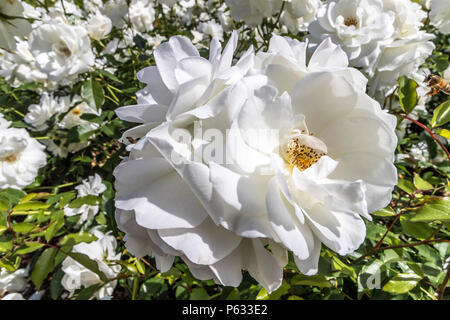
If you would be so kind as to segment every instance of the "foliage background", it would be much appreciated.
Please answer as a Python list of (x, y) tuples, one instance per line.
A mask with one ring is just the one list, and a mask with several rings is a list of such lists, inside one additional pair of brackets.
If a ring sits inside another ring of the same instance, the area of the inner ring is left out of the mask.
[[(151, 258), (137, 259), (127, 253), (121, 240), (118, 248), (123, 254), (120, 263), (123, 268), (117, 278), (119, 282), (114, 293), (114, 299), (393, 299), (414, 299), (433, 300), (450, 298), (450, 290), (445, 291), (449, 281), (450, 245), (449, 162), (437, 141), (448, 148), (450, 135), (450, 103), (446, 94), (438, 93), (426, 106), (426, 112), (419, 114), (418, 123), (409, 122), (397, 148), (397, 154), (405, 155), (396, 161), (399, 178), (390, 206), (373, 214), (373, 221), (367, 221), (367, 238), (363, 245), (351, 256), (342, 257), (324, 247), (321, 254), (318, 275), (310, 277), (302, 275), (291, 261), (286, 267), (283, 285), (270, 295), (247, 274), (239, 288), (218, 286), (212, 281), (200, 281), (195, 279), (181, 260), (176, 260), (170, 272), (162, 274), (157, 271)], [(113, 55), (103, 55), (117, 70), (114, 74), (98, 69), (83, 75), (76, 85), (59, 89), (54, 96), (80, 95), (102, 110), (101, 116), (85, 115), (84, 119), (100, 124), (97, 130), (80, 135), (76, 127), (66, 132), (70, 142), (92, 141), (90, 146), (65, 158), (49, 157), (47, 166), (41, 170), (35, 182), (22, 191), (10, 189), (0, 191), (0, 267), (13, 271), (21, 267), (30, 266), (32, 284), (24, 294), (25, 298), (37, 290), (46, 290), (42, 299), (60, 299), (64, 290), (60, 283), (62, 276), (61, 263), (66, 256), (70, 256), (93, 271), (100, 273), (87, 256), (70, 252), (73, 244), (95, 240), (93, 236), (84, 230), (78, 232), (73, 228), (79, 217), (65, 217), (62, 210), (67, 203), (72, 207), (79, 207), (83, 204), (100, 204), (100, 213), (96, 216), (94, 224), (106, 226), (119, 241), (124, 235), (117, 229), (114, 218), (114, 179), (112, 171), (125, 153), (124, 147), (118, 142), (122, 132), (132, 125), (117, 118), (114, 111), (117, 107), (135, 104), (135, 93), (144, 86), (136, 79), (136, 71), (153, 64), (152, 47), (141, 37), (137, 36), (126, 48), (118, 49), (125, 62), (116, 60)], [(39, 96), (34, 90), (39, 84), (26, 84), (14, 89), (0, 78), (0, 110), (15, 128), (28, 128), (23, 118), (30, 104), (39, 103)], [(399, 118), (399, 126), (414, 108), (417, 101), (416, 84), (412, 79), (400, 78), (398, 89), (385, 100), (385, 107)], [(425, 65), (434, 74), (441, 75), (449, 65), (450, 39), (427, 25), (427, 29), (438, 37), (434, 40), (436, 49)], [(156, 6), (155, 33), (168, 37), (179, 34), (194, 38), (190, 31), (176, 20), (174, 14), (164, 15), (160, 6)], [(107, 189), (101, 197), (89, 196), (77, 199), (73, 187), (83, 178), (95, 173), (101, 174)], [(266, 48), (272, 31), (277, 26), (266, 20), (261, 28), (264, 43), (258, 43), (252, 35), (253, 30), (247, 29), (242, 34), (248, 33), (250, 39), (237, 49), (240, 53), (252, 44), (258, 49)], [(74, 299), (89, 299), (100, 285), (77, 290)], [(411, 150), (423, 144), (425, 159), (419, 159)], [(53, 4), (51, 0), (27, 0), (30, 4), (48, 6)], [(109, 38), (123, 38), (121, 31), (114, 28)], [(368, 288), (367, 282), (377, 285), (373, 274), (379, 275), (379, 288)], [(101, 52), (104, 44), (93, 40), (94, 51)], [(302, 40), (304, 33), (286, 35)], [(35, 132), (34, 137), (38, 139), (46, 138)], [(399, 103), (401, 108), (391, 107)]]

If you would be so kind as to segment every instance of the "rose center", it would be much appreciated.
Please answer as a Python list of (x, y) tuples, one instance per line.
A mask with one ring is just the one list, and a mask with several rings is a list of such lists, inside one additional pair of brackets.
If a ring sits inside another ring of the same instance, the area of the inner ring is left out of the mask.
[(72, 114), (76, 116), (80, 116), (82, 113), (81, 109), (77, 107), (72, 110)]
[(63, 55), (67, 57), (67, 58), (70, 57), (72, 52), (71, 51), (63, 41), (61, 41), (57, 44), (56, 49), (61, 55)]
[(17, 160), (17, 156), (16, 154), (12, 154), (4, 158), (4, 162), (5, 161), (9, 163), (13, 163)]
[(345, 17), (344, 24), (348, 27), (353, 26), (357, 27), (358, 25), (358, 20), (356, 18), (352, 17), (347, 17), (346, 19)]
[(301, 171), (306, 170), (318, 161), (322, 156), (326, 155), (327, 151), (325, 143), (310, 134), (296, 133), (288, 137), (287, 142), (283, 145), (282, 150), (282, 156), (292, 170), (295, 166)]

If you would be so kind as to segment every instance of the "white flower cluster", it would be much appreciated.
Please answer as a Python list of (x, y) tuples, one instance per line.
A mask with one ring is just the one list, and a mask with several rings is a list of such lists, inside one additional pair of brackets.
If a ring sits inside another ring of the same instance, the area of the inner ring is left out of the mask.
[[(322, 244), (342, 255), (349, 254), (358, 248), (365, 238), (365, 225), (362, 218), (370, 219), (370, 213), (389, 204), (397, 176), (393, 161), (397, 139), (394, 132), (397, 119), (381, 110), (380, 105), (365, 93), (367, 79), (356, 69), (349, 67), (346, 53), (328, 39), (319, 44), (311, 56), (307, 55), (308, 43), (273, 35), (267, 52), (254, 53), (251, 47), (234, 64), (232, 58), (237, 45), (237, 32), (233, 34), (223, 52), (216, 38), (211, 42), (209, 59), (202, 58), (188, 39), (180, 36), (173, 37), (153, 51), (156, 65), (142, 70), (137, 77), (148, 86), (138, 94), (140, 104), (117, 109), (116, 113), (124, 120), (141, 124), (124, 133), (122, 141), (128, 144), (129, 156), (115, 169), (116, 185), (116, 218), (118, 225), (126, 234), (125, 240), (128, 250), (137, 256), (153, 255), (162, 272), (169, 270), (175, 257), (183, 259), (198, 279), (212, 279), (223, 285), (238, 286), (242, 278), (241, 270), (246, 270), (269, 291), (277, 289), (281, 284), (288, 251), (292, 251), (300, 272), (309, 275), (316, 273)], [(126, 137), (141, 138), (134, 145)]]
[(11, 188), (21, 189), (26, 186), (32, 183), (36, 177), (39, 169), (46, 165), (46, 155), (44, 152), (44, 147), (38, 141), (31, 137), (25, 129), (14, 128), (10, 127), (10, 122), (5, 120), (0, 113), (0, 189)]
[[(103, 233), (97, 226), (89, 231), (98, 239), (89, 243), (79, 243), (73, 247), (72, 252), (84, 254), (97, 263), (99, 269), (110, 281), (101, 286), (96, 292), (94, 296), (98, 299), (107, 299), (112, 296), (114, 290), (117, 284), (117, 280), (113, 280), (121, 270), (121, 266), (113, 261), (120, 260), (121, 254), (116, 254), (117, 242), (111, 232)], [(62, 269), (65, 274), (62, 279), (61, 284), (69, 293), (71, 297), (77, 289), (87, 288), (93, 285), (102, 283), (98, 275), (85, 267), (68, 256), (62, 263)]]
[[(98, 174), (96, 174), (82, 181), (82, 183), (75, 188), (78, 194), (78, 197), (82, 197), (90, 195), (97, 196), (101, 195), (106, 189), (106, 186), (103, 184), (102, 179)], [(86, 222), (90, 224), (99, 211), (99, 205), (92, 205), (84, 204), (78, 208), (71, 208), (67, 205), (64, 210), (66, 216), (70, 216), (81, 215), (75, 227), (79, 227)]]
[(423, 22), (427, 15), (420, 5), (409, 0), (329, 0), (318, 10), (317, 19), (308, 26), (311, 38), (316, 44), (326, 37), (330, 37), (334, 43), (339, 44), (347, 54), (351, 65), (362, 69), (368, 77), (371, 95), (381, 91), (385, 93), (393, 87), (398, 77), (404, 75), (408, 76), (414, 73), (430, 54), (434, 48), (434, 44), (430, 41), (434, 36), (422, 30)]

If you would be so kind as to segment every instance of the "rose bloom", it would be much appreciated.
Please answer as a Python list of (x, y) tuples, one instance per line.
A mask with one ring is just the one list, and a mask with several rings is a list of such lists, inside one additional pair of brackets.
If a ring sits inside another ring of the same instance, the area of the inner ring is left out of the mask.
[(306, 31), (308, 27), (309, 23), (315, 20), (317, 12), (321, 4), (320, 0), (292, 0), (286, 1), (285, 8), (281, 16), (281, 21), (290, 31), (295, 33), (299, 31)]
[[(116, 254), (117, 242), (115, 238), (110, 232), (104, 234), (97, 226), (89, 231), (98, 239), (89, 243), (79, 243), (73, 247), (73, 252), (86, 254), (89, 258), (97, 263), (99, 270), (105, 274), (105, 276), (111, 279), (117, 276), (121, 269), (120, 265), (113, 262), (120, 259), (121, 253)], [(62, 286), (69, 292), (71, 297), (74, 294), (75, 290), (89, 287), (95, 284), (101, 283), (100, 277), (68, 256), (62, 263), (62, 270), (65, 273), (61, 281)], [(112, 295), (117, 283), (116, 279), (101, 287), (94, 295), (98, 300)]]
[(101, 40), (105, 38), (111, 31), (112, 27), (112, 23), (110, 18), (102, 14), (98, 9), (95, 13), (90, 15), (88, 20), (86, 26), (87, 31), (90, 37), (95, 40)]
[(124, 120), (142, 124), (124, 133), (124, 137), (141, 138), (134, 144), (128, 143), (129, 156), (115, 169), (116, 187), (116, 221), (125, 234), (127, 249), (136, 256), (153, 255), (161, 272), (169, 270), (176, 255), (186, 262), (194, 276), (200, 279), (212, 279), (223, 285), (238, 286), (242, 279), (242, 270), (247, 270), (268, 292), (280, 287), (289, 251), (293, 251), (295, 262), (303, 274), (316, 274), (322, 244), (342, 255), (355, 251), (365, 239), (365, 225), (362, 217), (370, 219), (370, 213), (389, 204), (397, 178), (393, 160), (397, 139), (394, 133), (396, 118), (382, 111), (378, 103), (365, 94), (366, 79), (357, 69), (349, 68), (346, 53), (328, 39), (318, 46), (312, 56), (307, 55), (307, 43), (277, 36), (272, 38), (268, 52), (260, 52), (255, 56), (251, 49), (232, 65), (232, 56), (237, 41), (234, 33), (221, 55), (216, 41), (212, 41), (209, 61), (200, 57), (190, 42), (182, 37), (173, 37), (154, 51), (156, 66), (144, 69), (139, 77), (150, 85), (139, 94), (139, 105), (119, 108), (116, 113)]
[(7, 188), (13, 188), (20, 189), (32, 183), (38, 174), (38, 170), (46, 164), (46, 155), (44, 152), (44, 147), (38, 141), (31, 137), (25, 129), (9, 128), (7, 123), (1, 123), (5, 120), (0, 120), (0, 189)]
[(30, 33), (29, 40), (29, 45), (30, 51), (34, 58), (36, 67), (43, 73), (47, 75), (50, 80), (62, 82), (74, 80), (78, 74), (88, 71), (94, 63), (94, 56), (91, 50), (90, 40), (87, 32), (83, 27), (70, 25), (63, 22), (59, 19), (53, 19), (41, 25)]
[(318, 11), (317, 20), (311, 23), (308, 30), (311, 34), (311, 38), (316, 44), (327, 37), (331, 37), (333, 42), (340, 45), (347, 54), (351, 65), (362, 69), (371, 80), (369, 84), (372, 96), (377, 91), (391, 89), (399, 76), (405, 75), (407, 76), (417, 71), (418, 68), (431, 53), (434, 46), (431, 40), (434, 36), (419, 29), (423, 26), (422, 20), (427, 16), (420, 5), (409, 0), (328, 0)]
[(265, 17), (271, 17), (276, 13), (280, 11), (282, 4), (283, 0), (226, 0), (225, 2), (230, 9), (230, 13), (233, 19), (237, 21), (243, 20), (248, 25), (252, 27), (259, 25)]
[(438, 28), (439, 31), (444, 34), (450, 34), (450, 1), (446, 0), (431, 0), (431, 10), (429, 14), (431, 24)]
[(128, 15), (131, 22), (133, 26), (137, 31), (142, 32), (147, 32), (153, 30), (153, 25), (155, 18), (155, 11), (152, 4), (150, 0), (133, 0), (130, 6)]
[(25, 290), (28, 283), (27, 276), (28, 278), (28, 271), (23, 268), (12, 272), (2, 269), (0, 271), (0, 291), (4, 290), (7, 292), (19, 292)]
[[(25, 19), (20, 18), (18, 19), (6, 19), (0, 18), (0, 47), (5, 48), (9, 50), (14, 50), (16, 47), (16, 43), (15, 36), (22, 38), (28, 35), (31, 30), (31, 26), (29, 22)], [(23, 17), (24, 8), (20, 0), (3, 0), (0, 4), (0, 13), (12, 17)]]
[[(91, 176), (86, 179), (82, 180), (82, 183), (75, 188), (77, 191), (77, 196), (80, 197), (88, 196), (89, 195), (98, 196), (106, 190), (106, 186), (103, 184), (102, 179), (98, 174), (93, 175), (95, 176)], [(66, 216), (70, 216), (81, 215), (75, 227), (79, 227), (87, 221), (90, 223), (99, 211), (99, 205), (92, 205), (84, 204), (78, 208), (71, 208), (68, 206), (64, 207), (64, 211)]]

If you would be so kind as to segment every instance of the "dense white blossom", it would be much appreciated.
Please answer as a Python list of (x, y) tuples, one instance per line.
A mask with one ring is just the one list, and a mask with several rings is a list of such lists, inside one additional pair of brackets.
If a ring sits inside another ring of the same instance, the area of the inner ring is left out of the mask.
[[(107, 278), (112, 279), (118, 274), (121, 268), (115, 261), (120, 259), (120, 253), (116, 253), (117, 246), (117, 242), (111, 232), (104, 233), (97, 227), (89, 230), (98, 240), (88, 243), (80, 243), (74, 246), (72, 250), (73, 252), (86, 254), (91, 259), (96, 262), (100, 271), (104, 273)], [(61, 284), (72, 296), (77, 289), (90, 287), (95, 284), (101, 283), (99, 276), (68, 256), (62, 263), (62, 269), (64, 273)], [(95, 294), (96, 299), (101, 299), (112, 295), (117, 284), (117, 280), (109, 282), (101, 287)]]
[(38, 141), (31, 137), (25, 129), (9, 128), (0, 126), (0, 189), (7, 188), (13, 188), (20, 189), (32, 183), (37, 175), (40, 168), (46, 165), (46, 155), (43, 150), (45, 148)]
[(94, 56), (92, 52), (89, 38), (86, 30), (80, 26), (73, 26), (65, 23), (58, 19), (55, 19), (43, 24), (31, 32), (29, 40), (29, 49), (35, 60), (35, 64), (39, 70), (47, 75), (50, 80), (63, 82), (74, 80), (78, 74), (88, 71), (94, 63)]
[[(224, 285), (238, 286), (242, 278), (241, 270), (246, 270), (270, 292), (281, 286), (283, 266), (287, 263), (287, 250), (293, 251), (298, 268), (305, 274), (315, 274), (322, 243), (343, 256), (356, 250), (365, 238), (365, 225), (361, 217), (370, 218), (369, 213), (385, 206), (390, 200), (392, 190), (397, 181), (396, 171), (392, 161), (397, 140), (394, 131), (396, 119), (380, 110), (380, 105), (364, 93), (367, 80), (358, 70), (348, 67), (347, 55), (328, 39), (321, 43), (307, 63), (307, 44), (273, 35), (268, 52), (261, 52), (254, 56), (251, 49), (232, 67), (230, 63), (236, 39), (235, 33), (221, 56), (216, 42), (212, 41), (209, 61), (199, 57), (192, 45), (183, 37), (174, 37), (154, 51), (156, 66), (144, 69), (138, 77), (149, 85), (138, 96), (140, 105), (119, 108), (116, 112), (122, 119), (142, 124), (124, 133), (124, 137), (142, 138), (135, 144), (128, 144), (129, 156), (116, 169), (116, 218), (119, 228), (126, 232), (126, 244), (129, 251), (139, 257), (147, 254), (155, 256), (158, 268), (165, 272), (169, 269), (175, 256), (181, 257), (199, 279), (212, 279)], [(255, 140), (253, 134), (260, 129), (264, 135)], [(220, 135), (227, 138), (224, 146), (217, 141)], [(273, 131), (279, 134), (275, 137), (266, 134)], [(215, 130), (219, 136), (205, 134)], [(196, 136), (199, 130), (207, 136)], [(222, 162), (224, 153), (228, 162)]]

